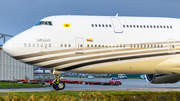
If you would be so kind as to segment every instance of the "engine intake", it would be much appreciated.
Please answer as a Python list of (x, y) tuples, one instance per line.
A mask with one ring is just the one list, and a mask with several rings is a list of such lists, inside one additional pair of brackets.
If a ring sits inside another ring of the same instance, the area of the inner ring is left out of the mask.
[(180, 75), (178, 74), (145, 74), (146, 80), (151, 83), (155, 84), (170, 83), (175, 83), (179, 81), (180, 79)]

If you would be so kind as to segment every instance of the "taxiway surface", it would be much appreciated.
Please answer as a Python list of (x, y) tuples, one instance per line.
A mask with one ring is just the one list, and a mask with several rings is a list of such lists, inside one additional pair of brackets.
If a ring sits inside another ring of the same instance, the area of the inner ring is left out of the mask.
[[(93, 85), (77, 84), (66, 84), (66, 86), (64, 90), (73, 91), (77, 91), (94, 90), (111, 90), (128, 91), (180, 91), (180, 82), (173, 84), (154, 84), (148, 83), (144, 78), (143, 80), (139, 79), (122, 79), (122, 85), (117, 86), (101, 85)], [(41, 88), (26, 88), (10, 89), (0, 89), (0, 92), (25, 92), (44, 91), (48, 91), (55, 90), (51, 87), (45, 87)], [(95, 81), (108, 82), (109, 80), (109, 78), (99, 78), (91, 79), (83, 78), (80, 80), (85, 81)], [(64, 79), (71, 80), (79, 80), (79, 78), (66, 78)]]

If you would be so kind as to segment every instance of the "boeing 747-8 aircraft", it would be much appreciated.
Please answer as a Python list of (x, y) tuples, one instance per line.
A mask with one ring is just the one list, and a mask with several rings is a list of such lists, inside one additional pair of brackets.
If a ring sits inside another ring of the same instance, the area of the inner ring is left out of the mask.
[(180, 19), (170, 18), (148, 17), (129, 17), (107, 16), (51, 16), (45, 18), (40, 21), (33, 27), (19, 34), (6, 42), (3, 47), (3, 50), (12, 57), (25, 63), (44, 68), (53, 69), (54, 74), (59, 73), (56, 71), (65, 71), (87, 73), (103, 73), (113, 74), (117, 73), (124, 74), (146, 74), (146, 78), (148, 82), (153, 83), (174, 83), (180, 81)]

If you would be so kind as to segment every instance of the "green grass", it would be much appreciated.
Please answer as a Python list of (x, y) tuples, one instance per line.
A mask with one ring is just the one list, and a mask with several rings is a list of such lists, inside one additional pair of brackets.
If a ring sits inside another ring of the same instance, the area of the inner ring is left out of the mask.
[(12, 101), (10, 100), (16, 101), (21, 101), (19, 100), (27, 101), (25, 100), (34, 101), (179, 101), (180, 99), (180, 92), (147, 92), (139, 91), (141, 92), (135, 91), (51, 91), (47, 92), (21, 92), (13, 93), (15, 92), (9, 93), (0, 93), (0, 101)]
[(19, 83), (14, 83), (4, 82), (0, 82), (0, 89), (7, 88), (33, 88), (40, 87), (44, 87), (44, 85), (37, 84), (33, 84)]

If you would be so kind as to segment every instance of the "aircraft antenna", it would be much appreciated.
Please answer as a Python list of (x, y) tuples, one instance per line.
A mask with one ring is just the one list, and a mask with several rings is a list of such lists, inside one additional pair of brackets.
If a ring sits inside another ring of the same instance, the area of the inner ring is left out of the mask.
[(118, 13), (117, 12), (116, 17), (118, 17)]

